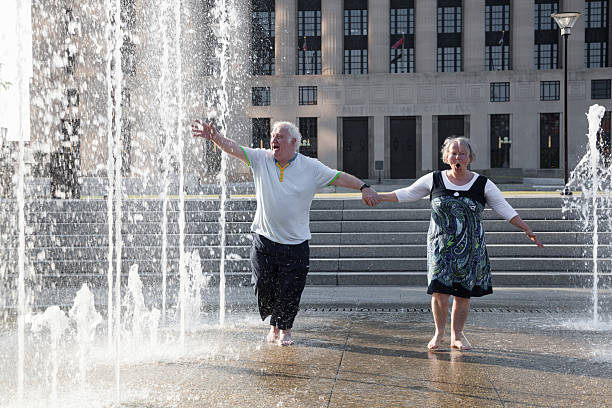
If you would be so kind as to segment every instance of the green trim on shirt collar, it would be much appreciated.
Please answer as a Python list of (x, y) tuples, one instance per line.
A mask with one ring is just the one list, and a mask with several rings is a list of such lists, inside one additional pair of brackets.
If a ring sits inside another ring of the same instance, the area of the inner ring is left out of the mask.
[(335, 176), (327, 185), (328, 186), (332, 185), (333, 182), (338, 178), (341, 173), (341, 171), (338, 171), (338, 172)]
[[(285, 168), (291, 163), (298, 157), (298, 153), (296, 152), (293, 158), (289, 160), (287, 164), (286, 164), (284, 168)], [(278, 163), (277, 159), (275, 157), (274, 159), (275, 163)]]
[(245, 155), (245, 157), (247, 161), (247, 166), (251, 167), (250, 161), (246, 152), (243, 146), (240, 146), (241, 149)]

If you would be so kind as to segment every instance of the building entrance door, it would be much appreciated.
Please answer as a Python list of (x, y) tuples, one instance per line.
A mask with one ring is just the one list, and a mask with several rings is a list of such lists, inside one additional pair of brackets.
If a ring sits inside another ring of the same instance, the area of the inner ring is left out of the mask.
[(368, 156), (368, 117), (345, 117), (343, 120), (342, 143), (342, 167), (343, 171), (354, 175), (359, 178), (368, 178), (369, 163)]
[(416, 117), (406, 116), (404, 117), (391, 117), (389, 130), (390, 134), (390, 178), (397, 179), (416, 178)]
[(445, 140), (449, 137), (455, 137), (464, 136), (464, 115), (449, 115), (447, 116), (438, 116), (438, 146), (437, 155), (438, 169), (441, 170), (450, 168), (447, 164), (443, 163), (440, 151)]

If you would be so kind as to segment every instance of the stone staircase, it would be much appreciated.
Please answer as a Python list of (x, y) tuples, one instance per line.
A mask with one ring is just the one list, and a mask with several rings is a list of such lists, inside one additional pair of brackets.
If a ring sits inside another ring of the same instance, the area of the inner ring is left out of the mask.
[[(315, 199), (311, 211), (311, 270), (308, 283), (314, 285), (426, 285), (426, 235), (429, 223), (429, 201), (425, 199), (415, 203), (383, 204), (373, 209), (366, 207), (357, 199)], [(496, 286), (589, 286), (592, 278), (591, 233), (582, 232), (582, 223), (576, 215), (562, 213), (562, 197), (554, 196), (508, 198), (509, 202), (529, 224), (546, 247), (540, 250), (520, 231), (487, 209), (484, 216), (487, 243)], [(104, 199), (86, 200), (39, 200), (29, 202), (26, 211), (26, 258), (38, 277), (45, 283), (77, 285), (84, 281), (105, 281), (108, 268), (108, 246), (107, 205)], [(162, 205), (160, 200), (125, 200), (122, 210), (122, 266), (125, 277), (131, 264), (138, 264), (141, 278), (156, 281), (161, 281)], [(218, 200), (188, 199), (185, 203), (185, 251), (199, 250), (203, 271), (212, 273), (216, 281), (219, 269)], [(225, 269), (229, 285), (249, 284), (250, 279), (250, 225), (255, 207), (254, 199), (232, 199), (227, 202), (226, 225), (227, 240)], [(3, 201), (0, 205), (2, 209), (1, 257), (0, 276), (15, 276), (17, 257), (16, 206), (14, 201)], [(178, 201), (170, 200), (168, 207), (168, 274), (171, 282), (176, 282), (178, 270)], [(612, 263), (610, 256), (611, 233), (606, 221), (601, 223), (599, 238), (600, 252), (599, 271), (603, 275), (602, 284), (611, 282)]]

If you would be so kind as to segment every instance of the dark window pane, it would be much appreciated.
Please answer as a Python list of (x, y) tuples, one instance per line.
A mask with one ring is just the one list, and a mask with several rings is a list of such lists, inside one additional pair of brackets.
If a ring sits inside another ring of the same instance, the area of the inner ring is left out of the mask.
[(252, 118), (252, 148), (266, 148), (269, 146), (270, 134), (270, 118)]
[(506, 168), (510, 167), (510, 150), (512, 141), (510, 139), (510, 114), (497, 114), (495, 115), (491, 115), (490, 125), (491, 129), (490, 138), (491, 153), (490, 162), (491, 168)]
[(510, 101), (510, 82), (498, 82), (496, 83), (490, 83), (490, 102), (506, 102)]
[(252, 106), (270, 106), (270, 87), (252, 87)]
[(317, 86), (299, 86), (299, 105), (317, 105)]
[(543, 101), (551, 101), (560, 99), (560, 81), (540, 81), (540, 99)]
[(560, 150), (559, 125), (559, 113), (544, 113), (540, 115), (540, 168), (544, 169), (551, 168), (559, 168), (559, 154)]
[(300, 117), (299, 120), (299, 129), (302, 136), (302, 142), (300, 148), (300, 153), (307, 156), (317, 158), (317, 117)]
[(611, 79), (603, 79), (601, 80), (591, 80), (591, 99), (611, 99)]

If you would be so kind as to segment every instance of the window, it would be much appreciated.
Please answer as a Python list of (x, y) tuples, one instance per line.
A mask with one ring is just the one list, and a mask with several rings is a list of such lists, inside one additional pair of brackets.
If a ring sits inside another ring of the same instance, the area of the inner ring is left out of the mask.
[(70, 46), (64, 51), (65, 64), (64, 69), (66, 74), (71, 75), (73, 75), (75, 70), (76, 55), (76, 51)]
[(61, 140), (74, 143), (79, 141), (80, 131), (80, 119), (61, 119), (61, 132), (64, 139)]
[(437, 7), (437, 33), (461, 33), (462, 29), (462, 9), (460, 4), (455, 7)]
[(511, 69), (510, 56), (510, 4), (509, 0), (487, 0), (485, 4), (485, 69), (491, 71)]
[(78, 25), (74, 16), (73, 11), (71, 8), (66, 8), (65, 11), (64, 19), (65, 25), (65, 30), (66, 34), (70, 35), (74, 35), (76, 34), (78, 29)]
[(490, 116), (490, 149), (491, 153), (490, 160), (490, 164), (491, 168), (510, 168), (510, 150), (512, 141), (510, 139), (510, 114), (496, 114)]
[(560, 81), (540, 81), (540, 101), (554, 101), (560, 99)]
[(606, 67), (608, 63), (607, 51), (609, 34), (608, 21), (608, 0), (586, 0), (585, 3), (585, 58), (585, 67), (590, 68), (595, 68)]
[(461, 47), (453, 47), (441, 48), (439, 47), (437, 51), (437, 72), (458, 72), (462, 70), (461, 63), (461, 51), (462, 51)]
[(414, 72), (414, 0), (391, 0), (390, 19), (390, 73), (401, 73)]
[(607, 41), (602, 41), (600, 42), (585, 42), (585, 67), (590, 68), (599, 68), (607, 66)]
[(584, 15), (586, 29), (599, 28), (608, 28), (608, 18), (607, 14), (608, 0), (586, 0), (585, 3), (585, 17)]
[(495, 32), (510, 31), (510, 1), (508, 0), (503, 1), (495, 0), (487, 0), (485, 6), (485, 32)]
[(534, 67), (539, 70), (542, 69), (556, 69), (559, 67), (558, 62), (558, 54), (559, 32), (558, 27), (550, 15), (559, 11), (559, 4), (558, 0), (535, 0), (534, 5)]
[(554, 44), (536, 44), (534, 47), (534, 64), (537, 69), (558, 69), (558, 46), (555, 42)]
[(535, 30), (557, 30), (557, 25), (551, 15), (559, 12), (559, 4), (558, 0), (535, 0), (534, 7), (534, 22)]
[(321, 0), (298, 0), (298, 56), (297, 75), (320, 75), (322, 70), (321, 55)]
[(367, 29), (368, 23), (368, 4), (367, 0), (344, 0), (344, 74), (367, 74), (368, 70), (368, 66), (367, 62), (368, 58), (368, 33)]
[(274, 0), (253, 0), (252, 5), (252, 62), (251, 67), (253, 75), (273, 75), (275, 68), (275, 50), (274, 46), (275, 40), (275, 33), (274, 29), (275, 21)]
[(344, 52), (344, 66), (345, 74), (363, 74), (367, 73), (367, 62), (368, 50), (366, 49), (349, 50), (345, 49)]
[(67, 92), (67, 106), (70, 107), (78, 107), (79, 105), (79, 95), (77, 90), (75, 89), (68, 89)]
[(317, 117), (300, 117), (299, 120), (299, 129), (302, 136), (302, 142), (300, 148), (300, 153), (307, 156), (317, 158)]
[(252, 106), (270, 106), (270, 87), (252, 87)]
[(610, 131), (611, 119), (611, 111), (606, 111), (601, 121), (601, 125), (600, 129), (598, 133), (597, 142), (597, 147), (600, 153), (602, 161), (605, 166), (610, 167), (612, 160), (612, 151), (611, 153), (612, 140)]
[(270, 118), (252, 118), (252, 148), (265, 148), (269, 146), (270, 136)]
[(317, 105), (317, 86), (299, 86), (299, 105)]
[(122, 60), (122, 70), (124, 74), (129, 75), (136, 75), (136, 44), (129, 39), (125, 39), (121, 48)]
[(490, 102), (506, 102), (510, 101), (510, 82), (495, 82), (490, 84)]
[(540, 116), (540, 168), (545, 169), (550, 169), (559, 168), (560, 145), (559, 130), (559, 125), (560, 113), (542, 113)]
[[(367, 35), (368, 12), (367, 8), (363, 9), (344, 9), (344, 36), (358, 36)], [(367, 4), (361, 6), (366, 8)]]
[(602, 80), (591, 80), (591, 99), (611, 99), (611, 79), (604, 79)]
[(457, 72), (462, 71), (462, 11), (462, 0), (437, 0), (437, 72)]

